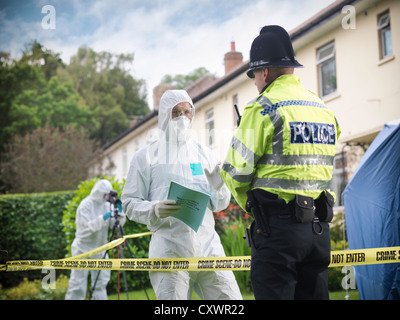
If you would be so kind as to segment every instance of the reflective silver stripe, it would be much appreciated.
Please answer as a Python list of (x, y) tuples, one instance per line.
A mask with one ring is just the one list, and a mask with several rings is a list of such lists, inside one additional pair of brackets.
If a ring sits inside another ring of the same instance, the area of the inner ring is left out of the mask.
[(265, 109), (273, 105), (269, 98), (265, 97), (267, 96), (261, 95), (257, 100), (258, 103)]
[[(268, 114), (274, 127), (274, 135), (272, 138), (272, 144), (273, 152), (277, 154), (282, 154), (283, 152), (283, 120), (279, 112), (275, 112)], [(261, 104), (261, 105), (264, 109), (262, 110), (269, 110), (273, 105), (273, 104), (270, 100), (270, 99), (263, 95), (258, 98), (257, 102)]]
[(245, 161), (251, 165), (255, 165), (261, 157), (259, 156), (253, 152), (245, 145), (238, 139), (236, 137), (232, 137), (231, 147), (238, 152)]
[(222, 169), (228, 173), (232, 179), (240, 183), (251, 183), (254, 176), (254, 168), (260, 157), (253, 152), (237, 138), (234, 136), (231, 142), (231, 147), (243, 158), (245, 166), (244, 168), (240, 168), (240, 172), (231, 164), (227, 162), (224, 162)]
[(254, 172), (250, 171), (252, 172), (248, 174), (238, 172), (234, 166), (227, 162), (224, 162), (223, 167), (222, 165), (222, 170), (226, 171), (230, 176), (232, 179), (240, 183), (251, 183), (252, 180), (254, 176)]
[(283, 120), (279, 112), (275, 112), (275, 113), (269, 115), (269, 116), (274, 127), (274, 134), (272, 138), (272, 145), (273, 153), (276, 154), (282, 154), (283, 152)]
[(290, 165), (318, 165), (333, 166), (334, 160), (334, 156), (324, 155), (296, 155), (266, 154), (259, 160), (258, 164), (273, 165), (283, 166)]
[(276, 189), (297, 190), (320, 190), (329, 189), (330, 185), (330, 180), (295, 180), (272, 178), (254, 178), (252, 185), (253, 188), (271, 188)]

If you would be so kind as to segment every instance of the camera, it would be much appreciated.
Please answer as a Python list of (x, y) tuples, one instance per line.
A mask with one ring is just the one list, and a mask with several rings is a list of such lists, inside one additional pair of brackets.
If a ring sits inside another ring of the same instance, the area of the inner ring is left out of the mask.
[(112, 190), (110, 192), (104, 195), (104, 197), (106, 201), (111, 203), (114, 204), (120, 203), (121, 201), (118, 197), (117, 198), (118, 194), (116, 191)]

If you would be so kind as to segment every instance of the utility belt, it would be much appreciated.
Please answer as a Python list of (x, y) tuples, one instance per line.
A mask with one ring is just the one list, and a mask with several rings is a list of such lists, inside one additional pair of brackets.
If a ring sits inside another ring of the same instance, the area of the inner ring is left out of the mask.
[[(246, 212), (252, 212), (257, 226), (257, 232), (266, 236), (270, 235), (269, 218), (273, 216), (283, 219), (291, 219), (297, 223), (307, 223), (312, 222), (313, 232), (318, 235), (322, 235), (323, 229), (320, 222), (331, 222), (333, 217), (334, 196), (325, 189), (316, 200), (311, 197), (296, 195), (294, 199), (288, 203), (282, 199), (278, 199), (278, 195), (266, 191), (261, 189), (254, 189), (247, 191), (248, 199), (246, 205)], [(246, 229), (246, 238), (249, 246), (250, 234), (249, 229)]]

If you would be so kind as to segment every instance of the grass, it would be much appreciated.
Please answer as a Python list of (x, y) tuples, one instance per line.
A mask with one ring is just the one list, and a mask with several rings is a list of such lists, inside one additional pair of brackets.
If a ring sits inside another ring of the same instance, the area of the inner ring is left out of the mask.
[[(349, 300), (359, 300), (359, 294), (357, 290), (348, 290), (348, 293), (344, 290), (342, 291), (330, 292), (330, 300), (346, 300), (345, 296), (348, 294), (349, 296)], [(139, 290), (135, 291), (130, 291), (128, 294), (129, 296), (129, 300), (148, 300), (146, 294), (144, 290)], [(149, 300), (156, 300), (155, 294), (152, 288), (147, 288), (146, 290), (148, 297), (149, 295)], [(251, 293), (246, 293), (242, 295), (244, 300), (254, 300), (254, 295)], [(108, 295), (108, 300), (118, 300), (118, 293)], [(126, 292), (122, 291), (120, 293), (120, 300), (127, 300)], [(200, 300), (200, 297), (193, 291), (192, 300)]]
[[(360, 298), (358, 290), (348, 290), (348, 292), (345, 291), (345, 290), (341, 290), (343, 291), (330, 292), (330, 300), (359, 300)], [(345, 295), (348, 295), (348, 299), (344, 298), (347, 296)]]

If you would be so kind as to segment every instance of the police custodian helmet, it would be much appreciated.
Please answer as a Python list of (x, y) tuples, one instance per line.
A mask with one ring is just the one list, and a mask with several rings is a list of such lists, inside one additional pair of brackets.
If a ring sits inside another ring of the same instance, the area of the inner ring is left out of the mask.
[(250, 53), (250, 62), (249, 69), (247, 72), (248, 78), (254, 78), (253, 70), (260, 68), (271, 67), (285, 67), (296, 68), (304, 66), (297, 62), (290, 37), (285, 29), (276, 25), (270, 25), (268, 26), (264, 26), (261, 30), (259, 36), (256, 37), (252, 43)]

